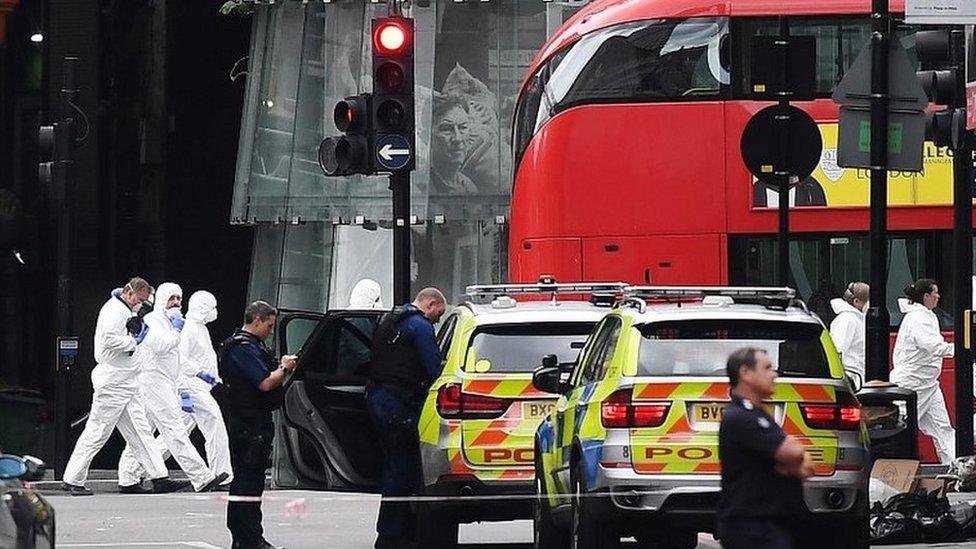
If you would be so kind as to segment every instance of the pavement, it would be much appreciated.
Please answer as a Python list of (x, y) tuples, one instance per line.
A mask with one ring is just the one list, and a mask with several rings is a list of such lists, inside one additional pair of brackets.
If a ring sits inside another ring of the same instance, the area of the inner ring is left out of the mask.
[[(56, 509), (57, 548), (100, 548), (133, 549), (142, 548), (205, 549), (230, 547), (230, 538), (225, 526), (226, 493), (195, 494), (189, 493), (142, 495), (117, 494), (114, 477), (109, 473), (95, 473), (88, 484), (97, 494), (89, 497), (72, 497), (57, 490), (58, 483), (52, 481), (35, 483)], [(263, 506), (265, 535), (272, 542), (290, 549), (334, 548), (339, 549), (371, 549), (374, 538), (374, 525), (380, 498), (374, 495), (293, 490), (272, 490), (266, 492)], [(461, 525), (459, 540), (465, 549), (531, 549), (532, 522), (523, 521)], [(703, 534), (699, 538), (699, 549), (718, 549), (721, 545), (710, 536)], [(975, 547), (976, 541), (954, 544), (937, 544), (939, 548)], [(934, 546), (918, 544), (888, 547), (907, 549)], [(637, 547), (633, 542), (623, 546)]]

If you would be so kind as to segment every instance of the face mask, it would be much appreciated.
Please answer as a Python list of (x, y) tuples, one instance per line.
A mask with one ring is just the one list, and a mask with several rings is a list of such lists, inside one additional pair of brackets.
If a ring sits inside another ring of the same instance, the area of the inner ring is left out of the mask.
[(208, 313), (204, 319), (204, 323), (209, 323), (215, 321), (218, 317), (218, 312), (216, 308), (215, 308)]

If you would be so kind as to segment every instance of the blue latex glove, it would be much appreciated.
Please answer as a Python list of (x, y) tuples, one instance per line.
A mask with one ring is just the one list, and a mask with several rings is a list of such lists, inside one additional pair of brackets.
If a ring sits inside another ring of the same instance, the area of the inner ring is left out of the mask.
[(174, 308), (167, 310), (167, 316), (170, 322), (174, 329), (181, 331), (185, 325), (185, 321), (179, 309)]
[(194, 408), (191, 397), (189, 392), (185, 390), (181, 392), (181, 407), (184, 412), (190, 413), (194, 413)]
[(121, 298), (123, 294), (123, 288), (116, 288), (112, 290), (111, 294), (112, 296), (117, 298)]
[(140, 332), (134, 336), (137, 345), (142, 343), (146, 336), (149, 330), (149, 325), (143, 324)]
[(217, 378), (209, 373), (204, 371), (201, 371), (196, 374), (196, 377), (204, 381), (212, 386), (216, 386), (219, 382)]

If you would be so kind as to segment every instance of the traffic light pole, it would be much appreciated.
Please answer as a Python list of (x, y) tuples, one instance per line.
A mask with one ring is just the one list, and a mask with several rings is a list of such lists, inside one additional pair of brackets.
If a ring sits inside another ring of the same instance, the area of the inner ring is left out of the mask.
[(409, 302), (411, 298), (411, 252), (410, 193), (410, 171), (397, 171), (390, 174), (390, 186), (393, 196), (393, 215), (394, 219), (393, 238), (393, 287), (395, 304), (399, 305)]
[[(73, 212), (72, 205), (74, 182), (74, 102), (78, 92), (76, 80), (76, 57), (64, 57), (63, 84), (61, 90), (60, 118), (55, 130), (55, 147), (56, 155), (53, 172), (53, 188), (58, 215), (57, 262), (57, 335), (63, 337), (71, 335), (71, 310), (72, 286), (70, 253), (73, 227)], [(59, 355), (60, 349), (56, 349), (55, 458), (55, 476), (60, 479), (67, 461), (69, 449), (68, 441), (70, 417), (68, 404), (71, 382), (71, 373)]]
[[(972, 218), (973, 150), (969, 133), (963, 127), (958, 129), (961, 136), (953, 152), (953, 258), (953, 280), (955, 299), (953, 304), (955, 380), (956, 456), (973, 455), (973, 356), (971, 351), (965, 347), (965, 322), (966, 310), (972, 308), (972, 288), (973, 260), (972, 239), (973, 235)], [(950, 40), (950, 52), (957, 70), (955, 81), (955, 103), (958, 108), (964, 108), (966, 104), (965, 54), (965, 40), (962, 32), (952, 32)], [(965, 120), (966, 116), (960, 116), (960, 122)]]
[[(777, 234), (778, 256), (778, 283), (782, 286), (789, 286), (789, 247), (790, 185), (791, 174), (787, 173), (779, 177), (778, 230)], [(782, 156), (779, 166), (785, 167), (789, 165), (789, 153), (790, 125), (788, 119), (780, 121), (779, 149)], [(789, 70), (788, 53), (788, 48), (780, 48), (780, 57), (781, 82), (789, 82), (788, 74)], [(779, 16), (779, 35), (785, 39), (789, 38), (789, 26), (787, 17)], [(789, 106), (789, 95), (780, 95), (779, 105), (784, 108)]]
[(973, 149), (967, 138), (963, 139), (960, 147), (954, 150), (953, 165), (954, 224), (953, 231), (953, 265), (955, 296), (953, 305), (955, 381), (956, 456), (973, 455), (973, 359), (971, 351), (964, 346), (964, 331), (966, 310), (972, 308), (972, 265), (973, 261), (972, 242), (972, 211)]
[(866, 375), (868, 379), (888, 380), (889, 366), (889, 332), (890, 318), (887, 308), (887, 267), (888, 259), (887, 236), (887, 185), (888, 69), (887, 57), (889, 26), (888, 0), (872, 0), (872, 29), (870, 154), (870, 298), (871, 306), (867, 313), (866, 324)]

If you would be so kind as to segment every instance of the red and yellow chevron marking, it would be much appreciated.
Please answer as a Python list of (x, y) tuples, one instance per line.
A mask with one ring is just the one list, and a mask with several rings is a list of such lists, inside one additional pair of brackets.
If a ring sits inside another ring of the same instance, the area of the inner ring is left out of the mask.
[[(718, 435), (716, 422), (707, 422), (696, 429), (689, 420), (692, 403), (725, 403), (728, 399), (728, 383), (720, 382), (715, 383), (701, 382), (640, 384), (634, 387), (634, 400), (672, 401), (672, 407), (664, 424), (656, 428), (632, 429), (630, 433), (631, 445), (631, 460), (635, 471), (647, 474), (716, 474), (720, 472), (718, 457)], [(796, 437), (806, 448), (814, 464), (815, 475), (828, 476), (834, 474), (837, 457), (837, 436), (807, 427), (800, 414), (798, 402), (836, 402), (835, 388), (829, 385), (799, 384), (780, 382), (768, 406), (780, 407), (783, 414), (783, 428), (786, 433)]]
[[(683, 383), (644, 383), (635, 385), (633, 394), (635, 400), (704, 400), (727, 401), (729, 397), (729, 384), (725, 382), (687, 382)], [(778, 382), (774, 393), (770, 400), (778, 402), (836, 402), (836, 392), (834, 387), (829, 385), (807, 384), (784, 382)]]
[(462, 390), (467, 393), (489, 396), (514, 399), (533, 398), (555, 399), (554, 395), (540, 391), (532, 385), (531, 374), (483, 375), (465, 375), (462, 380)]

